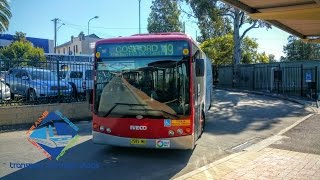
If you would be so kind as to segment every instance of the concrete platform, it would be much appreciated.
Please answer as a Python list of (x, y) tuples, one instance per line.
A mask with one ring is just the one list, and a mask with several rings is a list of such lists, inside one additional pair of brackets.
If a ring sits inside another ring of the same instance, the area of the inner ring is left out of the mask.
[[(316, 180), (320, 179), (320, 153), (311, 150), (315, 149), (320, 149), (320, 147), (315, 147), (319, 141), (320, 137), (317, 136), (319, 133), (316, 134), (317, 137), (313, 137), (313, 142), (309, 141), (302, 136), (305, 134), (309, 134), (310, 127), (318, 128), (320, 126), (316, 126), (320, 120), (320, 114), (312, 114), (307, 116), (291, 126), (283, 130), (277, 134), (250, 147), (241, 152), (236, 153), (214, 162), (177, 178), (176, 180), (188, 179), (192, 180), (215, 179), (229, 180), (268, 179), (300, 179)], [(294, 142), (285, 140), (289, 138), (285, 135), (290, 135), (294, 140)], [(300, 139), (296, 136), (300, 134)], [(310, 142), (305, 144), (304, 142)]]

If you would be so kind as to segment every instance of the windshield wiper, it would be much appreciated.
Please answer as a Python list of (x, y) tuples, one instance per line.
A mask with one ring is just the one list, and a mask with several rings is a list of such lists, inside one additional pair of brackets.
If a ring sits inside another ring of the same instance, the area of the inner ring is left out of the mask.
[(140, 104), (126, 103), (115, 103), (115, 104), (108, 112), (103, 115), (103, 117), (107, 117), (118, 105), (133, 106), (148, 106), (145, 104)]
[(179, 116), (173, 114), (163, 110), (148, 109), (131, 109), (129, 110), (138, 111), (146, 111), (146, 112), (150, 111), (161, 112), (168, 115), (177, 119), (179, 119)]

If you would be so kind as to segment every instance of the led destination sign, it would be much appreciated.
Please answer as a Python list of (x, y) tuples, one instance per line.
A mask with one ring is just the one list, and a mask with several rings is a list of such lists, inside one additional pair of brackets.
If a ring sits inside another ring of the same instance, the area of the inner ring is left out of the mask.
[(141, 43), (127, 43), (111, 44), (107, 44), (99, 45), (97, 48), (97, 53), (98, 51), (100, 57), (104, 58), (117, 57), (139, 57), (160, 56), (179, 56), (188, 55), (188, 43), (183, 41), (177, 41), (175, 42), (167, 42), (147, 43), (149, 42)]

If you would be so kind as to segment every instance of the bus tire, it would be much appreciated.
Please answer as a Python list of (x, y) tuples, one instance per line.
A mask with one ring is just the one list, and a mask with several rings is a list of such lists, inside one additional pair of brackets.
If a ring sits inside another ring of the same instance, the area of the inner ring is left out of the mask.
[(212, 107), (212, 90), (210, 90), (210, 104), (208, 109), (209, 111)]

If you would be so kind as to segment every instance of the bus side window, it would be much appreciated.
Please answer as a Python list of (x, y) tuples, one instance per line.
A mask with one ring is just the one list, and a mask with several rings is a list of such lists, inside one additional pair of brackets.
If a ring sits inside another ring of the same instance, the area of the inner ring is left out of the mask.
[(205, 68), (204, 63), (204, 59), (198, 59), (194, 60), (196, 61), (195, 70), (196, 72), (196, 76), (199, 77), (203, 77), (204, 75), (204, 66)]

